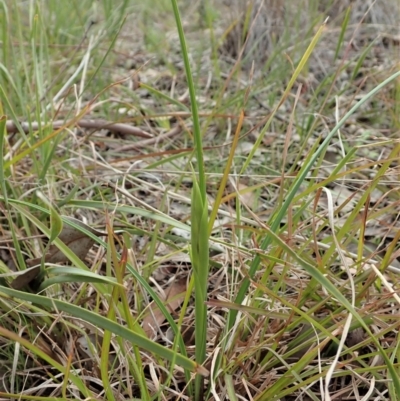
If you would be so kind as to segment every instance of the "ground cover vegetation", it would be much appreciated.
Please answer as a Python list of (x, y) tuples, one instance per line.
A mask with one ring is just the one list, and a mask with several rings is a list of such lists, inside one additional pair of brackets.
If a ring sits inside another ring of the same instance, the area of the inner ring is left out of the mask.
[(294, 1), (184, 0), (69, 0), (0, 1), (0, 323), (0, 399), (49, 400), (395, 400), (400, 399), (399, 351), (400, 299), (398, 295), (399, 261), (400, 49), (400, 6), (397, 0), (300, 0)]

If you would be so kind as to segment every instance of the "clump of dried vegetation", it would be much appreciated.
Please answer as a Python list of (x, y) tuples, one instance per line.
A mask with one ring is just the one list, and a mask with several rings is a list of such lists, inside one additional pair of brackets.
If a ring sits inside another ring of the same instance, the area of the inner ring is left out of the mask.
[(398, 293), (399, 256), (398, 181), (400, 86), (400, 6), (396, 0), (316, 0), (280, 1), (208, 0), (193, 2), (162, 0), (154, 2), (112, 1), (49, 2), (12, 0), (1, 5), (0, 134), (0, 228), (0, 399), (33, 400), (269, 400), (400, 400), (398, 347), (400, 299)]

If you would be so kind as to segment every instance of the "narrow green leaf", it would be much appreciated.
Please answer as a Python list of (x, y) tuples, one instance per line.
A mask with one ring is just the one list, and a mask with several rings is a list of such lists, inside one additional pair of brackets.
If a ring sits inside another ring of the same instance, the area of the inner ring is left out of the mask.
[(6, 184), (5, 182), (4, 167), (3, 160), (4, 162), (4, 140), (7, 134), (6, 129), (6, 116), (2, 115), (4, 116), (0, 116), (0, 188), (4, 198), (4, 202), (7, 209), (8, 205), (8, 200)]
[(186, 111), (190, 111), (186, 105), (172, 97), (159, 90), (156, 89), (151, 86), (146, 84), (147, 83), (140, 82), (140, 87), (145, 89), (157, 97), (158, 97), (167, 101), (169, 103), (167, 104), (175, 105), (180, 109)]
[[(209, 268), (208, 213), (207, 205), (203, 200), (201, 194), (201, 190), (196, 180), (194, 179), (192, 191), (191, 238), (192, 243), (191, 248), (191, 255), (195, 293), (195, 338), (196, 348), (195, 350), (196, 360), (200, 365), (205, 361), (206, 357), (207, 329), (207, 307), (205, 304), (207, 292)], [(202, 390), (202, 381), (200, 377), (196, 377), (195, 383), (196, 399), (201, 399)]]
[(351, 7), (348, 7), (346, 11), (345, 17), (341, 26), (341, 29), (335, 53), (334, 59), (337, 60), (339, 53), (340, 50), (344, 41), (346, 31), (347, 31), (348, 24), (350, 20), (351, 12)]
[(43, 201), (48, 207), (50, 212), (50, 232), (48, 246), (52, 244), (54, 240), (58, 237), (61, 232), (63, 228), (63, 222), (60, 215), (58, 213), (51, 203), (45, 196), (41, 191), (36, 191), (36, 193), (37, 197)]
[(246, 160), (241, 169), (240, 174), (244, 173), (255, 154), (261, 143), (277, 112), (286, 99), (290, 92), (300, 73), (303, 69), (323, 32), (326, 24), (322, 24), (311, 41), (309, 46), (301, 59), (292, 76), (277, 106), (275, 107), (259, 135)]
[(350, 81), (352, 81), (356, 78), (359, 71), (362, 66), (365, 59), (370, 51), (376, 44), (376, 43), (379, 39), (377, 38), (373, 40), (372, 40), (370, 44), (365, 48), (361, 54), (362, 55), (358, 55), (357, 60), (356, 66), (354, 68)]
[(64, 206), (77, 207), (82, 207), (88, 209), (100, 210), (104, 211), (106, 210), (123, 213), (128, 213), (144, 217), (167, 224), (167, 225), (181, 229), (185, 231), (190, 232), (190, 227), (187, 225), (159, 211), (151, 211), (129, 206), (125, 205), (106, 204), (106, 203), (98, 201), (91, 201), (71, 200)]
[(11, 297), (43, 306), (51, 310), (55, 308), (60, 311), (66, 312), (72, 316), (82, 319), (95, 325), (96, 326), (109, 331), (156, 355), (169, 361), (173, 360), (181, 367), (206, 376), (208, 375), (208, 370), (188, 358), (176, 353), (161, 345), (152, 341), (145, 337), (137, 334), (125, 327), (120, 325), (113, 321), (91, 311), (66, 302), (34, 294), (27, 293), (0, 286), (0, 292)]
[(45, 280), (41, 285), (38, 291), (41, 291), (50, 286), (55, 284), (64, 283), (84, 282), (110, 284), (121, 288), (125, 288), (119, 283), (118, 283), (115, 277), (102, 276), (96, 273), (89, 271), (78, 269), (74, 267), (63, 266), (51, 267), (46, 268), (46, 272), (50, 275), (50, 278)]
[[(177, 339), (180, 351), (184, 356), (186, 353), (186, 348), (180, 331), (171, 315), (158, 295), (140, 273), (129, 264), (128, 263), (127, 268), (133, 276), (140, 284), (154, 301), (167, 320)], [(24, 201), (14, 199), (9, 201), (21, 214), (26, 216), (30, 220), (43, 232), (48, 235), (49, 231), (47, 227), (39, 221), (26, 210), (28, 209), (37, 210), (43, 213), (49, 213), (48, 210), (40, 206)], [(55, 243), (69, 258), (74, 266), (82, 270), (88, 270), (87, 266), (78, 258), (60, 241), (56, 238)], [(106, 247), (105, 242), (95, 235), (74, 222), (74, 219), (65, 217), (63, 222), (81, 231), (93, 239), (102, 246)], [(114, 211), (115, 209), (110, 206), (105, 205), (100, 202), (95, 202), (95, 207), (90, 201), (88, 208), (91, 208), (103, 210), (108, 208)], [(190, 231), (190, 227), (171, 218), (170, 221), (176, 222), (178, 227), (182, 228), (186, 231)], [(101, 292), (105, 292), (105, 287), (101, 287), (101, 283), (96, 289)], [(122, 212), (126, 213), (128, 211), (122, 207), (117, 207), (116, 209)]]
[[(0, 324), (0, 334), (2, 338), (7, 338), (11, 340), (15, 343), (19, 343), (29, 350), (35, 355), (39, 357), (48, 363), (60, 372), (65, 376), (69, 376), (69, 380), (82, 392), (86, 399), (93, 399), (93, 395), (91, 393), (88, 389), (83, 380), (74, 372), (68, 372), (66, 367), (56, 361), (40, 348), (26, 338), (22, 337), (15, 333), (8, 330)], [(38, 399), (42, 397), (30, 396), (32, 397), (26, 396), (26, 399)], [(15, 396), (15, 398), (22, 399), (21, 394)], [(45, 397), (47, 401), (51, 400), (52, 398)], [(56, 398), (62, 401), (62, 398)]]
[(197, 158), (199, 181), (199, 186), (203, 202), (206, 202), (206, 192), (205, 175), (202, 140), (199, 117), (197, 101), (195, 87), (189, 60), (189, 53), (186, 44), (186, 42), (182, 22), (179, 11), (177, 0), (171, 0), (173, 10), (181, 47), (182, 54), (188, 86), (191, 104), (191, 110), (193, 122), (193, 130), (196, 154)]
[[(292, 185), (287, 194), (284, 202), (271, 222), (271, 232), (276, 233), (279, 227), (281, 222), (305, 178), (318, 158), (328, 145), (332, 138), (351, 116), (365, 103), (380, 91), (384, 87), (396, 79), (400, 76), (400, 70), (377, 86), (354, 105), (337, 124), (331, 132), (327, 136), (320, 146), (311, 157), (308, 163), (303, 166)], [(250, 284), (250, 280), (245, 278), (236, 296), (235, 302), (241, 304), (243, 301)], [(250, 265), (249, 272), (249, 277), (252, 278), (259, 267), (261, 261), (260, 256), (256, 255)], [(272, 235), (266, 235), (260, 246), (260, 249), (265, 250), (272, 243)], [(237, 311), (230, 311), (230, 315), (228, 321), (227, 330), (231, 330), (237, 315)]]
[(307, 271), (308, 274), (319, 282), (323, 288), (325, 288), (329, 293), (335, 297), (338, 302), (356, 319), (366, 332), (379, 351), (385, 362), (389, 371), (397, 392), (400, 394), (400, 379), (392, 363), (380, 343), (379, 339), (376, 338), (369, 328), (365, 321), (353, 307), (351, 304), (335, 285), (330, 282), (319, 270), (300, 257), (290, 246), (271, 230), (267, 229), (268, 230), (272, 240), (278, 244), (282, 248)]

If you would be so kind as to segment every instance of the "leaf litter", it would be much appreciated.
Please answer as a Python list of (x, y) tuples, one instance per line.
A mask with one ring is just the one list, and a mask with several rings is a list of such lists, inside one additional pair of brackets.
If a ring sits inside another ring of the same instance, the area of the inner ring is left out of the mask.
[[(84, 153), (94, 155), (85, 160), (86, 173), (96, 185), (109, 181), (118, 182), (123, 176), (125, 188), (136, 194), (139, 199), (155, 208), (173, 212), (175, 217), (186, 221), (191, 211), (176, 200), (176, 193), (190, 191), (181, 182), (186, 161), (176, 160), (166, 166), (157, 164), (162, 156), (168, 157), (188, 146), (179, 136), (169, 141), (146, 143), (138, 147), (133, 139), (122, 138), (114, 132), (96, 131), (86, 133), (86, 139), (72, 146), (76, 152), (75, 167), (81, 167)], [(235, 391), (243, 397), (250, 399), (285, 374), (284, 364), (271, 357), (270, 348), (277, 344), (279, 352), (284, 355), (286, 346), (290, 346), (303, 332), (297, 328), (304, 327), (312, 333), (304, 341), (310, 341), (310, 350), (314, 346), (311, 342), (315, 338), (309, 324), (303, 323), (292, 326), (292, 317), (273, 318), (274, 314), (289, 307), (279, 297), (285, 298), (290, 304), (298, 306), (299, 294), (305, 291), (308, 278), (299, 266), (289, 260), (284, 260), (273, 246), (266, 257), (270, 263), (274, 263), (269, 284), (280, 288), (277, 299), (273, 299), (273, 294), (260, 294), (260, 302), (272, 316), (258, 320), (249, 314), (243, 318), (243, 325), (254, 328), (250, 336), (244, 328), (239, 340), (232, 346), (230, 358), (234, 367), (236, 362), (241, 366), (235, 373)], [(238, 180), (237, 188), (244, 191), (246, 196), (231, 198), (233, 203), (220, 208), (224, 213), (224, 220), (212, 234), (222, 242), (222, 253), (218, 255), (219, 267), (214, 274), (219, 277), (215, 283), (210, 281), (210, 296), (225, 299), (232, 289), (223, 273), (235, 274), (239, 281), (246, 276), (247, 263), (254, 257), (253, 250), (258, 248), (255, 240), (242, 239), (238, 233), (240, 226), (237, 222), (235, 212), (242, 202), (251, 209), (257, 200), (253, 191), (246, 192), (246, 188), (280, 176), (279, 157), (283, 138), (278, 137), (282, 127), (277, 122), (272, 139), (255, 157), (247, 177), (233, 177)], [(183, 128), (183, 133), (190, 131), (191, 123), (189, 118), (177, 114), (178, 107), (151, 96), (151, 92), (143, 85), (137, 92), (140, 103), (145, 106), (139, 111), (133, 107), (118, 111), (119, 115), (140, 122), (144, 132), (151, 132), (154, 138), (170, 132), (159, 118), (162, 113), (167, 114), (169, 123)], [(367, 166), (368, 160), (377, 160), (372, 152), (365, 152), (359, 160), (360, 171), (346, 176), (346, 180), (338, 180), (340, 187), (333, 183), (334, 192), (338, 193), (337, 204), (338, 219), (334, 222), (340, 228), (360, 198), (361, 184), (354, 184), (353, 179), (365, 182), (374, 176), (375, 170)], [(151, 69), (143, 68), (140, 73), (144, 82), (168, 96), (175, 90), (174, 96), (185, 105), (187, 98), (179, 53), (171, 50), (168, 61), (175, 67), (177, 74), (171, 74), (162, 62)], [(168, 261), (169, 252), (173, 253), (174, 242), (169, 243), (170, 247), (156, 246), (153, 255), (151, 249), (151, 240), (163, 244), (170, 231), (164, 226), (158, 227), (152, 222), (137, 216), (127, 216), (125, 224), (147, 238), (145, 250), (137, 260), (139, 269), (147, 266), (146, 261), (154, 256), (158, 257), (163, 263)], [(171, 261), (167, 275), (160, 274), (161, 265), (151, 273), (153, 278), (159, 274), (157, 284), (164, 295), (166, 304), (170, 303), (171, 313), (179, 313), (181, 301), (178, 291), (183, 290), (185, 280), (190, 272), (186, 249), (186, 256)], [(299, 114), (308, 113), (312, 106), (312, 96), (322, 78), (339, 66), (328, 57), (334, 50), (336, 37), (331, 29), (328, 46), (323, 46), (310, 64), (310, 76), (304, 79), (303, 103), (299, 104)], [(376, 312), (375, 327), (378, 336), (382, 330), (382, 341), (392, 339), (383, 331), (398, 311), (393, 308), (393, 316), (383, 313), (391, 294), (375, 292), (371, 287), (369, 299), (359, 307)], [(309, 243), (311, 214), (305, 213), (303, 222), (293, 232), (285, 233), (285, 241), (292, 244), (301, 255), (314, 261), (314, 255), (303, 245)], [(393, 232), (398, 226), (393, 207), (385, 219), (381, 216), (369, 221), (365, 232), (371, 237), (393, 238)], [(78, 230), (72, 230), (62, 239), (62, 232), (59, 237), (80, 259), (84, 260), (95, 241)], [(256, 92), (250, 102), (246, 124), (252, 128), (272, 107), (265, 99), (269, 93), (254, 88)], [(279, 202), (279, 185), (272, 184), (260, 190), (265, 213), (262, 221), (267, 221), (274, 206)], [(142, 322), (147, 333), (153, 335), (165, 322), (151, 300), (147, 305), (149, 313)], [(28, 265), (41, 264), (42, 259), (47, 263), (68, 263), (69, 259), (53, 245), (44, 257), (31, 259)], [(214, 117), (205, 136), (212, 148), (225, 128), (222, 118)], [(396, 190), (396, 182), (392, 178), (391, 182), (382, 182), (382, 199), (376, 213), (385, 202), (390, 205), (395, 197), (387, 191)], [(346, 142), (354, 136), (365, 141), (371, 140), (365, 133), (352, 130), (361, 124), (356, 120), (342, 130)], [(322, 257), (329, 248), (323, 248), (330, 235), (329, 229), (316, 233), (315, 253), (320, 253)], [(224, 313), (227, 305), (211, 309), (211, 316), (217, 330), (224, 326)], [(367, 67), (360, 72), (363, 77), (379, 60), (382, 45), (378, 44), (373, 48), (372, 56), (366, 59)], [(344, 292), (348, 292), (347, 278), (342, 269), (339, 275), (333, 269), (329, 272)], [(332, 121), (321, 119), (315, 130), (315, 137), (310, 137), (309, 146), (315, 143), (317, 135), (323, 135)], [(302, 165), (297, 157), (295, 145), (289, 152), (287, 168), (295, 170)], [(349, 66), (341, 72), (337, 85), (344, 91), (353, 71)], [(370, 35), (364, 29), (351, 49), (351, 56), (358, 57), (360, 41), (368, 41)], [(140, 184), (128, 175), (137, 178), (144, 171), (151, 171), (163, 185), (155, 186), (149, 176), (145, 176)], [(207, 95), (215, 77), (214, 76), (203, 85), (201, 78), (199, 84), (202, 99), (208, 99)], [(356, 329), (350, 332), (348, 347), (360, 343), (364, 339)], [(351, 397), (351, 385), (338, 380), (337, 387)], [(209, 118), (214, 99), (202, 104), (205, 118)], [(292, 394), (281, 398), (286, 401), (307, 395), (295, 388)], [(210, 62), (200, 62), (200, 75), (208, 76), (210, 68)], [(314, 297), (304, 308), (313, 308), (323, 295), (317, 290)], [(131, 63), (132, 57), (124, 47), (132, 48), (131, 40), (121, 44), (122, 52)], [(354, 100), (349, 91), (341, 105), (343, 112)], [(245, 88), (249, 83), (245, 72), (234, 84)], [(121, 198), (112, 191), (107, 193), (107, 201), (118, 203)], [(356, 263), (358, 249), (344, 243), (353, 254), (350, 263)], [(189, 306), (185, 327), (192, 327), (192, 311)], [(209, 192), (213, 193), (217, 180), (214, 176), (209, 178)], [(251, 217), (244, 211), (240, 224), (247, 224)], [(316, 310), (320, 318), (330, 314), (332, 310)], [(114, 68), (112, 73), (126, 75), (126, 68)], [(285, 121), (289, 108), (277, 116), (277, 120)], [(295, 364), (304, 356), (304, 346), (294, 359)], [(124, 92), (114, 88), (114, 95), (124, 100)], [(316, 177), (321, 180), (329, 178), (330, 170)], [(298, 139), (298, 144), (303, 139), (301, 129), (297, 127), (300, 132), (292, 136)], [(91, 199), (93, 192), (83, 191), (79, 195)], [(217, 160), (225, 154), (221, 151), (219, 157), (209, 156), (208, 163)], [(334, 166), (340, 161), (340, 155), (331, 159)], [(90, 227), (81, 227), (97, 236), (105, 234), (92, 232)], [(338, 328), (343, 317), (339, 314), (335, 323)], [(249, 149), (253, 142), (243, 141), (244, 147)], [(360, 347), (355, 352), (366, 353), (366, 347)], [(376, 249), (366, 242), (374, 257)], [(288, 216), (285, 222), (290, 227), (292, 216)], [(138, 51), (135, 56), (137, 60), (144, 56)], [(132, 298), (132, 310), (136, 311), (137, 306)], [(123, 199), (128, 204), (135, 204), (134, 200)], [(255, 278), (255, 284), (262, 279), (261, 274)], [(322, 209), (327, 206), (321, 201), (318, 206)], [(126, 149), (130, 154), (121, 154), (121, 149)], [(213, 345), (216, 335), (210, 341), (210, 350)], [(177, 45), (172, 34), (172, 47)], [(127, 105), (131, 101), (131, 97), (125, 97)], [(249, 356), (242, 365), (243, 355)], [(386, 158), (387, 148), (381, 158)], [(155, 384), (149, 379), (149, 387)], [(309, 369), (316, 367), (310, 362)], [(326, 262), (333, 265), (332, 258)], [(373, 123), (372, 119), (362, 124)], [(356, 81), (354, 88), (360, 89)], [(365, 112), (372, 106), (367, 104)], [(128, 286), (133, 282), (127, 278)], [(330, 353), (323, 353), (327, 359)], [(321, 333), (321, 341), (326, 333)], [(364, 381), (370, 378), (365, 374)], [(290, 174), (284, 179), (290, 180)], [(258, 227), (254, 221), (252, 227)], [(174, 391), (180, 387), (177, 383)], [(388, 124), (384, 125), (389, 132)], [(157, 64), (157, 54), (154, 59)], [(382, 245), (387, 246), (389, 241)]]
[[(12, 281), (11, 287), (18, 290), (23, 288), (30, 284), (40, 273), (42, 263), (49, 263), (53, 264), (70, 262), (70, 258), (55, 245), (50, 245), (48, 252), (42, 257), (27, 260), (26, 264), (31, 267), (21, 274), (19, 274), (17, 278)], [(84, 260), (90, 250), (95, 243), (95, 239), (89, 236), (78, 228), (67, 224), (63, 225), (62, 229), (58, 237), (79, 259)], [(107, 235), (106, 233), (97, 230), (79, 220), (69, 216), (62, 216), (65, 222), (69, 222), (77, 226), (98, 237)]]

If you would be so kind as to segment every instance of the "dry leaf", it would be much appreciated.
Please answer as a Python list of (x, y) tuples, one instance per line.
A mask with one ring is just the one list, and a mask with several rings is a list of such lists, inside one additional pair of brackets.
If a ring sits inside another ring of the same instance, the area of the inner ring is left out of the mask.
[[(174, 311), (179, 308), (183, 301), (185, 296), (186, 286), (186, 281), (187, 280), (183, 279), (179, 281), (173, 281), (170, 286), (166, 291), (166, 306), (169, 311)], [(152, 338), (160, 325), (165, 321), (165, 317), (154, 301), (149, 304), (149, 311), (148, 315), (144, 318), (143, 323), (143, 329), (146, 334), (149, 338)]]
[[(76, 341), (77, 346), (81, 352), (94, 361), (98, 362), (100, 358), (101, 354), (101, 350), (103, 338), (101, 336), (93, 333), (83, 336), (79, 337)], [(111, 343), (111, 351), (108, 356), (109, 364), (111, 366), (116, 367), (115, 363), (117, 359), (117, 355), (113, 349), (113, 345)]]
[(349, 332), (346, 340), (346, 344), (348, 347), (352, 347), (360, 343), (364, 340), (364, 332), (363, 328), (357, 328)]
[[(181, 328), (181, 332), (184, 343), (187, 346), (191, 346), (195, 345), (195, 330), (193, 326), (191, 326), (183, 324)], [(166, 336), (168, 340), (172, 343), (173, 342), (175, 338), (175, 334), (172, 329), (173, 328), (169, 327), (166, 333)]]
[[(74, 227), (64, 224), (61, 232), (58, 238), (74, 252), (79, 259), (83, 260), (94, 243), (94, 239), (90, 238), (85, 234)], [(25, 273), (20, 275), (11, 283), (11, 287), (18, 290), (23, 288), (36, 278), (40, 271), (40, 266), (37, 266), (31, 269), (27, 269)], [(48, 252), (45, 256), (44, 261), (48, 263), (61, 263), (69, 261), (68, 257), (54, 245), (51, 245)], [(90, 232), (98, 236), (103, 236), (107, 234), (97, 230), (74, 218), (64, 216), (64, 219), (68, 220)], [(26, 261), (28, 266), (33, 266), (41, 264), (42, 258), (40, 257), (33, 259), (29, 259)]]
[(40, 272), (40, 266), (36, 266), (28, 269), (23, 272), (23, 274), (18, 275), (10, 284), (11, 288), (13, 288), (17, 290), (21, 289), (27, 285), (33, 280), (35, 279)]
[(254, 191), (255, 190), (249, 190), (247, 186), (241, 183), (240, 182), (237, 186), (240, 195), (239, 196), (241, 202), (250, 208), (253, 208), (256, 203), (257, 197)]
[[(69, 225), (64, 225), (62, 230), (58, 238), (66, 245), (68, 246), (70, 250), (77, 255), (79, 259), (83, 260), (94, 243), (95, 241), (79, 230)], [(51, 245), (48, 252), (45, 257), (45, 262), (52, 263), (61, 263), (69, 261), (68, 257), (54, 245)], [(106, 234), (97, 230), (74, 218), (70, 217), (63, 217), (97, 236), (104, 236)], [(27, 261), (28, 266), (33, 266), (36, 264), (41, 263), (41, 258), (37, 258), (28, 260)]]

